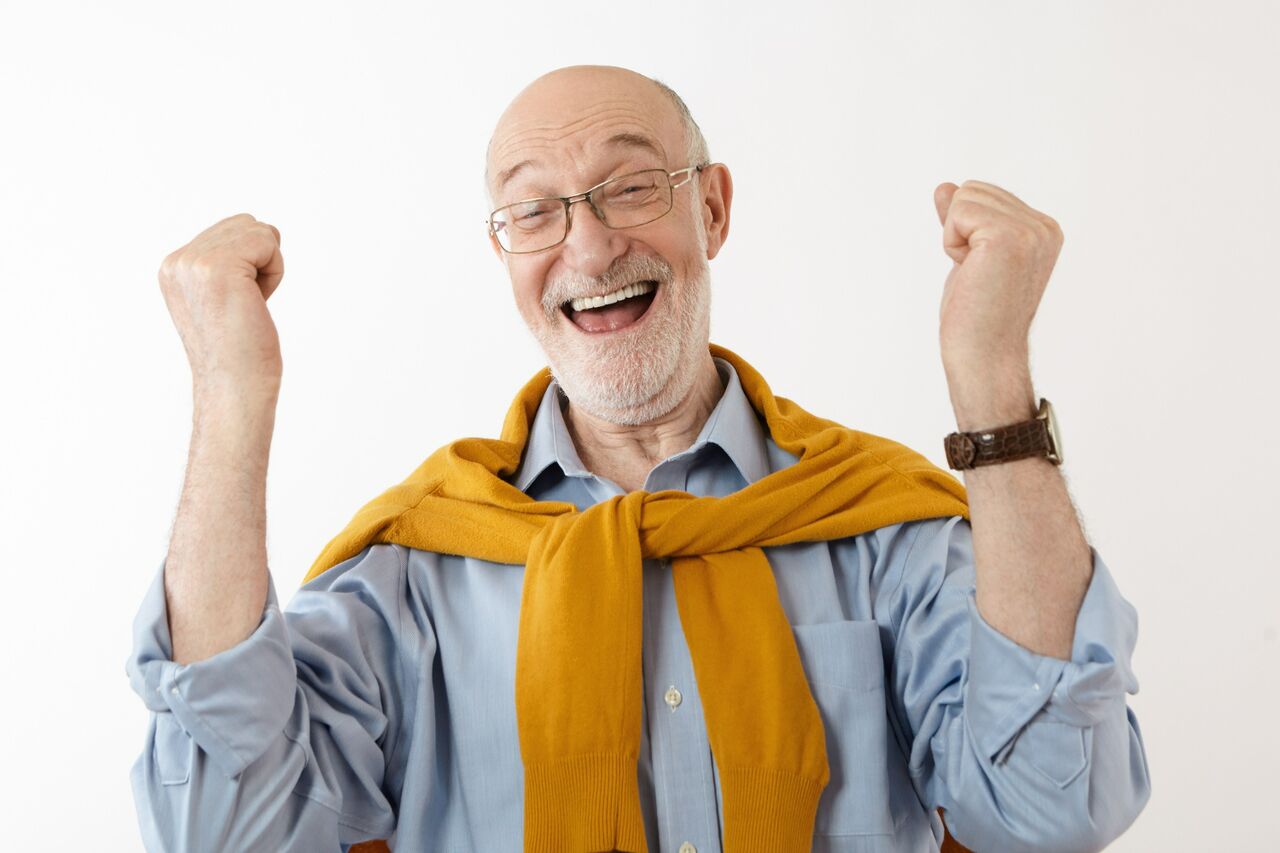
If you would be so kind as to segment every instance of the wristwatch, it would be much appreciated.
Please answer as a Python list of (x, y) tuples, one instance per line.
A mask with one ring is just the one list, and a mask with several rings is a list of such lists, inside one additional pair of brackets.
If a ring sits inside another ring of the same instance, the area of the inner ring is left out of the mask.
[(1063, 460), (1061, 439), (1053, 409), (1048, 399), (1040, 398), (1038, 411), (1033, 419), (1011, 425), (969, 432), (953, 432), (944, 438), (944, 447), (950, 468), (962, 470), (1026, 458), (1044, 456), (1056, 465), (1061, 465)]

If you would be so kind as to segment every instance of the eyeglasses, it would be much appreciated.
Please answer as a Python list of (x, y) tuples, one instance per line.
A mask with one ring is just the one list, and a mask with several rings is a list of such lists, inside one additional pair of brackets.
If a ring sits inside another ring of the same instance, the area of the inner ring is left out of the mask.
[[(511, 254), (539, 252), (559, 244), (566, 239), (571, 225), (571, 204), (586, 201), (600, 221), (608, 228), (621, 229), (647, 224), (667, 214), (673, 208), (673, 191), (691, 180), (694, 172), (700, 172), (710, 164), (703, 163), (671, 172), (659, 168), (643, 170), (606, 180), (584, 192), (567, 197), (543, 197), (516, 202), (493, 210), (488, 220), (489, 231), (504, 251)], [(681, 175), (686, 176), (674, 184), (671, 180)]]

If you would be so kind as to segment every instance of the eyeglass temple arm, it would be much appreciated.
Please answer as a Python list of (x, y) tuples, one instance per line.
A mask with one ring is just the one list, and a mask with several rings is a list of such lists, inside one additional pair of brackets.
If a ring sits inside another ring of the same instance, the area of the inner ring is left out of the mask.
[(672, 189), (679, 188), (692, 179), (692, 175), (688, 175), (687, 173), (695, 171), (700, 172), (705, 168), (711, 164), (709, 162), (688, 167), (668, 173), (668, 177), (673, 177), (682, 173), (686, 173), (686, 177), (677, 183), (672, 184)]

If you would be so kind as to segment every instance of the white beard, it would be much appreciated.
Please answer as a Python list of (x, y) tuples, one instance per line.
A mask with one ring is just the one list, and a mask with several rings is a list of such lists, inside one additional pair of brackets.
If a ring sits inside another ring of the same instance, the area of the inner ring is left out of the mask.
[[(710, 267), (704, 255), (687, 280), (677, 281), (668, 263), (653, 256), (628, 254), (619, 259), (602, 277), (566, 275), (548, 283), (542, 299), (546, 322), (532, 331), (547, 358), (552, 374), (567, 395), (572, 405), (597, 418), (620, 425), (637, 425), (654, 421), (669, 413), (690, 393), (709, 343), (710, 293)], [(661, 312), (645, 318), (646, 328), (642, 334), (620, 333), (590, 334), (566, 328), (561, 305), (571, 296), (610, 290), (646, 278), (661, 282), (650, 311)]]

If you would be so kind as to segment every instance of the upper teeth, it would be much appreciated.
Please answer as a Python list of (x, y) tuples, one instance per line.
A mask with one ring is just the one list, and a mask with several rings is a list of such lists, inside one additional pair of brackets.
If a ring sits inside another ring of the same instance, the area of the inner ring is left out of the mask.
[(656, 288), (656, 284), (652, 282), (639, 282), (625, 286), (618, 290), (602, 296), (577, 298), (571, 301), (571, 306), (574, 311), (579, 311), (611, 304), (635, 296), (650, 292)]

